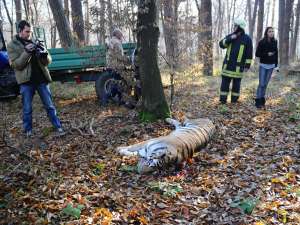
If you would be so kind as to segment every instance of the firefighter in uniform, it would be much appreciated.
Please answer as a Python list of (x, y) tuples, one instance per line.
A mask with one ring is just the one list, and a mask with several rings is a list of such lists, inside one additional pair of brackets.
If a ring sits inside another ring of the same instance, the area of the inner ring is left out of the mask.
[(226, 104), (229, 93), (229, 87), (232, 79), (231, 102), (235, 104), (238, 100), (240, 95), (240, 90), (241, 80), (243, 76), (243, 73), (248, 71), (251, 65), (252, 60), (253, 48), (252, 41), (250, 37), (245, 33), (246, 22), (242, 19), (236, 19), (234, 22), (234, 32), (228, 35), (223, 39), (219, 42), (219, 46), (223, 49), (227, 49), (226, 55), (223, 63), (222, 72), (222, 79), (220, 91), (220, 101), (222, 104)]

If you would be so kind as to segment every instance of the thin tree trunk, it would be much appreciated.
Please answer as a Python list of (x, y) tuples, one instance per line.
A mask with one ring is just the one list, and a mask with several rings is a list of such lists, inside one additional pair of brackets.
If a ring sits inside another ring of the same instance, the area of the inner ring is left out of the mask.
[(50, 25), (50, 40), (51, 48), (55, 48), (56, 46), (56, 27), (54, 22), (53, 24), (53, 20), (52, 15), (51, 15), (48, 1), (46, 1), (47, 8), (48, 14)]
[(252, 17), (252, 7), (251, 0), (247, 0), (248, 15), (248, 22), (249, 30), (250, 28), (252, 24), (251, 25)]
[(275, 21), (275, 8), (276, 0), (273, 0), (272, 11), (272, 17), (271, 22), (271, 26), (274, 27)]
[(212, 76), (213, 74), (213, 52), (212, 31), (212, 1), (210, 0), (202, 0), (200, 14), (201, 20), (200, 18), (201, 24), (201, 50), (203, 63), (203, 67), (202, 71), (204, 75)]
[(16, 16), (16, 20), (17, 24), (21, 19), (22, 21), (22, 9), (21, 0), (15, 0), (15, 6)]
[(38, 25), (39, 23), (39, 17), (37, 4), (38, 4), (36, 0), (32, 0), (33, 5), (35, 14), (35, 24)]
[(296, 55), (297, 43), (299, 33), (300, 17), (299, 19), (300, 15), (300, 0), (298, 0), (296, 11), (296, 19), (294, 29), (294, 37), (292, 41), (291, 50), (291, 56), (292, 60), (295, 60), (296, 59)]
[(109, 34), (111, 35), (113, 31), (114, 27), (113, 26), (113, 21), (112, 12), (113, 14), (112, 9), (112, 3), (111, 1), (113, 0), (108, 0), (107, 2), (108, 18), (108, 22)]
[(11, 29), (11, 40), (13, 37), (13, 22), (8, 9), (6, 2), (6, 0), (3, 0), (3, 4), (7, 15), (7, 17), (9, 21)]
[(259, 3), (258, 17), (257, 26), (256, 46), (257, 46), (259, 41), (262, 37), (263, 30), (264, 16), (264, 2), (265, 2), (264, 0), (260, 0)]
[(285, 11), (285, 16), (284, 24), (283, 26), (284, 30), (282, 38), (283, 41), (281, 50), (283, 51), (281, 62), (282, 65), (289, 65), (289, 39), (291, 38), (289, 38), (291, 27), (291, 18), (293, 7), (294, 0), (286, 0)]
[(77, 0), (71, 0), (71, 10), (72, 22), (73, 30), (75, 33), (80, 45), (84, 44), (85, 40), (84, 29), (84, 22), (82, 9), (82, 5), (81, 1)]
[(28, 3), (29, 5), (28, 0), (23, 0), (23, 4), (26, 18), (27, 22), (29, 19), (29, 8)]
[(106, 23), (105, 19), (105, 15), (106, 5), (104, 0), (99, 0), (100, 8), (100, 21), (99, 26), (100, 24), (99, 31), (100, 29), (99, 34), (99, 38), (100, 44), (104, 44), (105, 42), (105, 21)]
[(255, 0), (253, 11), (253, 15), (251, 19), (251, 23), (249, 29), (249, 35), (252, 39), (253, 38), (255, 25), (256, 21), (257, 14), (257, 10), (259, 1), (257, 0)]
[(267, 12), (266, 19), (266, 25), (269, 26), (269, 22), (270, 12), (271, 0), (268, 0), (267, 9), (266, 14)]
[(64, 0), (64, 12), (67, 20), (70, 25), (70, 15), (69, 4), (69, 0)]
[(87, 0), (84, 1), (85, 9), (85, 19), (84, 23), (85, 33), (85, 43), (88, 44), (89, 42), (90, 37), (89, 35), (90, 29), (89, 14), (89, 1)]
[(59, 0), (49, 0), (49, 4), (53, 15), (54, 20), (55, 20), (59, 35), (62, 47), (69, 47), (73, 45), (73, 40), (72, 35), (71, 28), (64, 13), (64, 8), (63, 10), (62, 2)]
[(139, 1), (138, 9), (137, 30), (137, 43), (139, 51), (140, 59), (140, 69), (142, 88), (142, 120), (154, 120), (160, 118), (164, 118), (168, 117), (170, 112), (167, 104), (162, 85), (162, 82), (158, 65), (158, 58), (157, 54), (158, 50), (159, 30), (158, 23), (157, 4), (157, 0), (150, 0), (146, 1)]

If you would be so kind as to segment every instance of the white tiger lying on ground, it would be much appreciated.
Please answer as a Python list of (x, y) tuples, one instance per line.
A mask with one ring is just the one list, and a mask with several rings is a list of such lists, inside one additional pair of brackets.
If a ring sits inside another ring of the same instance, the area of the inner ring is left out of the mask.
[(138, 173), (144, 173), (151, 172), (158, 168), (175, 165), (179, 165), (187, 160), (192, 158), (195, 151), (198, 151), (206, 145), (214, 133), (215, 131), (215, 125), (208, 119), (196, 119), (190, 120), (186, 119), (183, 124), (171, 118), (167, 118), (166, 122), (175, 126), (175, 130), (170, 133), (169, 135), (152, 139), (133, 145), (125, 147), (119, 147), (117, 150), (120, 154), (130, 156), (136, 155), (139, 157), (138, 168)]

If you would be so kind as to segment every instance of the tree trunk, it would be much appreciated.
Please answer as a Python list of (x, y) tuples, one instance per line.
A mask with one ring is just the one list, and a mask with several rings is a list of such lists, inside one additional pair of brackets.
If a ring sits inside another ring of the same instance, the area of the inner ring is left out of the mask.
[(111, 1), (113, 0), (108, 0), (107, 2), (108, 18), (108, 22), (109, 34), (111, 35), (113, 31), (114, 27), (113, 26), (113, 20), (112, 13), (113, 15), (112, 8), (112, 3)]
[(283, 26), (284, 30), (282, 37), (282, 52), (281, 65), (289, 65), (289, 44), (290, 36), (289, 38), (291, 27), (291, 18), (293, 7), (294, 0), (286, 0), (285, 9), (285, 17)]
[(76, 39), (77, 38), (80, 45), (84, 44), (85, 40), (84, 29), (84, 22), (82, 9), (82, 5), (81, 0), (71, 0), (71, 13), (73, 30), (76, 35)]
[(99, 26), (100, 24), (99, 31), (99, 40), (100, 44), (104, 44), (105, 42), (105, 32), (106, 34), (105, 25), (105, 16), (106, 4), (104, 0), (99, 0), (100, 8), (100, 21)]
[(265, 2), (264, 0), (260, 0), (259, 3), (258, 17), (257, 26), (256, 47), (258, 44), (258, 43), (262, 37), (263, 32), (264, 16), (264, 2)]
[(257, 0), (255, 0), (253, 11), (253, 16), (252, 16), (250, 25), (249, 30), (249, 35), (252, 39), (253, 38), (255, 25), (257, 13), (257, 10), (259, 1)]
[(267, 15), (266, 16), (266, 23), (265, 21), (266, 26), (269, 26), (269, 22), (270, 12), (271, 0), (269, 0), (267, 6), (267, 10), (266, 11)]
[(247, 0), (248, 15), (248, 22), (249, 26), (248, 24), (249, 28), (250, 30), (251, 25), (252, 11), (252, 7), (251, 0)]
[(285, 0), (280, 0), (279, 3), (278, 7), (279, 11), (278, 29), (279, 43), (279, 55), (280, 61), (282, 64), (283, 54), (283, 34), (285, 29), (284, 28), (285, 9)]
[(53, 15), (54, 20), (55, 20), (59, 35), (62, 47), (69, 47), (73, 45), (73, 41), (71, 29), (66, 17), (64, 13), (64, 11), (61, 0), (49, 0), (49, 4)]
[(296, 11), (296, 19), (294, 29), (294, 37), (292, 41), (291, 50), (291, 56), (292, 60), (295, 60), (296, 59), (297, 39), (298, 41), (299, 30), (300, 20), (299, 22), (300, 12), (300, 0), (298, 0)]
[(90, 29), (89, 14), (89, 0), (86, 0), (83, 2), (85, 6), (85, 19), (84, 23), (85, 33), (85, 43), (87, 44), (89, 43), (90, 35), (89, 37)]
[(201, 32), (200, 30), (201, 40), (201, 47), (200, 45), (202, 57), (201, 58), (203, 62), (203, 67), (202, 71), (204, 75), (212, 76), (213, 74), (213, 52), (212, 31), (212, 1), (210, 0), (202, 0), (200, 10)]
[(54, 22), (53, 24), (53, 19), (51, 14), (48, 1), (46, 1), (46, 4), (49, 18), (50, 26), (50, 44), (51, 48), (55, 48), (56, 46), (56, 27)]
[(26, 18), (27, 22), (29, 19), (29, 1), (27, 0), (23, 0), (23, 4)]
[(174, 3), (178, 0), (164, 0), (163, 3), (163, 19), (162, 17), (164, 36), (166, 48), (166, 57), (169, 65), (175, 70), (177, 65), (178, 46), (177, 45), (178, 41), (177, 40), (177, 20), (175, 17), (175, 11), (177, 11), (178, 10)]
[(8, 9), (6, 2), (6, 0), (3, 0), (3, 4), (7, 15), (7, 17), (9, 21), (11, 29), (11, 40), (13, 37), (13, 22)]
[(15, 6), (16, 16), (16, 20), (17, 24), (21, 19), (22, 21), (22, 9), (21, 0), (15, 0)]
[(276, 0), (273, 0), (272, 11), (272, 17), (271, 22), (271, 26), (274, 27), (275, 21), (275, 8)]
[(139, 59), (140, 69), (142, 88), (142, 120), (147, 121), (155, 120), (159, 118), (164, 118), (169, 117), (170, 113), (163, 89), (162, 82), (158, 65), (158, 55), (157, 57), (159, 34), (158, 20), (157, 7), (157, 0), (140, 0), (138, 7), (137, 32), (137, 43), (139, 51)]
[(35, 14), (35, 23), (33, 24), (39, 25), (39, 17), (38, 8), (37, 4), (38, 4), (36, 0), (32, 0), (33, 5)]
[(70, 15), (69, 4), (69, 0), (64, 0), (64, 12), (67, 20), (70, 25)]

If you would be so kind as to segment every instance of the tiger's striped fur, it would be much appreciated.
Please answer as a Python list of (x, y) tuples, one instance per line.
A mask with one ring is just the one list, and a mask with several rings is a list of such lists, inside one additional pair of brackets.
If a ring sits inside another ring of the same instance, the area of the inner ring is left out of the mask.
[(124, 147), (119, 147), (117, 150), (120, 154), (130, 156), (136, 155), (139, 157), (138, 168), (138, 173), (145, 173), (154, 171), (157, 168), (162, 168), (173, 165), (178, 165), (193, 157), (194, 152), (198, 151), (208, 143), (215, 131), (215, 127), (209, 119), (201, 119), (185, 120), (183, 124), (168, 117), (165, 121), (175, 126), (175, 130), (166, 136), (152, 139), (147, 141), (130, 146)]

